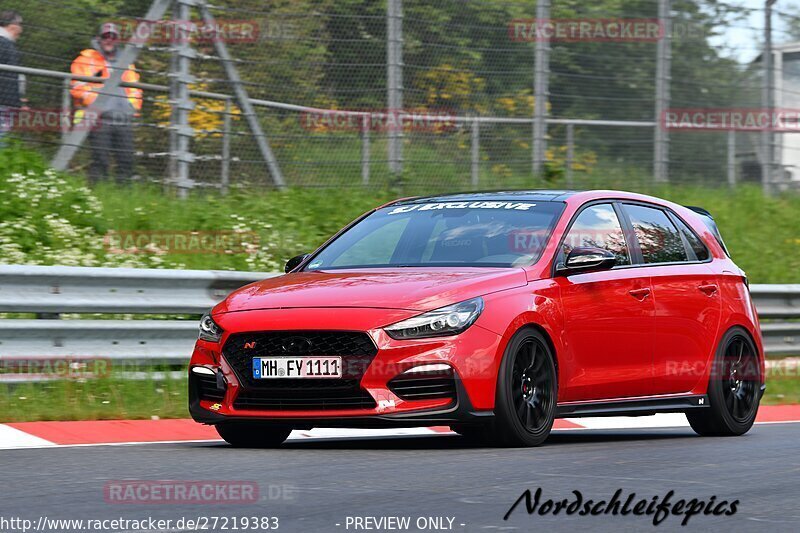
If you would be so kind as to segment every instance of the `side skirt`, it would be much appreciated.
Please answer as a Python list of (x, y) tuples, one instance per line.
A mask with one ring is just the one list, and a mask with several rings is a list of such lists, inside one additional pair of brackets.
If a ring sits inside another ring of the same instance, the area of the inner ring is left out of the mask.
[(562, 404), (557, 405), (555, 418), (595, 417), (608, 416), (645, 416), (659, 413), (682, 412), (692, 409), (699, 409), (711, 407), (707, 395), (683, 395), (679, 396), (667, 396), (656, 398), (585, 402)]

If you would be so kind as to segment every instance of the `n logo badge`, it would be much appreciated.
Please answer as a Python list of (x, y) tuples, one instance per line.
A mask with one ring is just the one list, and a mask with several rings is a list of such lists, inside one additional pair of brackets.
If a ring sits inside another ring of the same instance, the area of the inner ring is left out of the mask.
[(253, 342), (247, 342), (244, 344), (244, 348), (247, 349), (251, 349), (255, 348), (255, 341), (251, 341)]

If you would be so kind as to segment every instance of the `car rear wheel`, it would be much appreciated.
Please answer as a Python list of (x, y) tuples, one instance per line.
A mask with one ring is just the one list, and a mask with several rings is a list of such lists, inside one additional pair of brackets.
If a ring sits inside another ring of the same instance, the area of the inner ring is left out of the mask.
[(737, 436), (746, 433), (753, 425), (759, 405), (761, 379), (760, 366), (755, 345), (745, 331), (740, 328), (734, 328), (726, 333), (719, 345), (708, 385), (708, 392), (710, 407), (687, 412), (686, 416), (691, 426), (700, 436)]
[(525, 329), (515, 335), (507, 347), (499, 372), (496, 395), (495, 419), (490, 437), (495, 444), (512, 447), (537, 446), (543, 443), (549, 435), (553, 425), (557, 395), (557, 377), (553, 354), (543, 336), (533, 329)]
[(214, 427), (223, 439), (234, 447), (255, 448), (264, 448), (275, 447), (284, 442), (291, 432), (293, 428), (256, 422), (240, 422), (226, 422), (218, 424)]

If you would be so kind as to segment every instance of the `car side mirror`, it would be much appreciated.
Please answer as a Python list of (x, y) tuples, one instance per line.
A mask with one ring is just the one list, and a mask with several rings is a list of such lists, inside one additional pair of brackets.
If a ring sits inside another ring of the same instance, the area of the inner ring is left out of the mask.
[(566, 276), (576, 274), (610, 269), (616, 265), (616, 256), (611, 252), (602, 248), (592, 247), (577, 247), (570, 251), (565, 262), (557, 267), (556, 274)]
[(285, 265), (285, 273), (288, 273), (293, 270), (303, 262), (310, 254), (302, 254), (294, 257), (288, 260)]

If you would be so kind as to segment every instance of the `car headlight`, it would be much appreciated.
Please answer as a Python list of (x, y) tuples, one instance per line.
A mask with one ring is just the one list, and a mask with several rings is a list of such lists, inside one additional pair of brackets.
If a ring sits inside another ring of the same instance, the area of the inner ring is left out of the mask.
[(423, 314), (391, 325), (383, 328), (391, 338), (398, 340), (423, 338), (454, 335), (458, 334), (464, 331), (474, 323), (484, 308), (483, 298), (478, 297), (428, 312)]
[(199, 330), (199, 339), (211, 342), (219, 342), (223, 333), (223, 331), (221, 327), (215, 323), (210, 314), (206, 314), (200, 319)]

